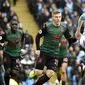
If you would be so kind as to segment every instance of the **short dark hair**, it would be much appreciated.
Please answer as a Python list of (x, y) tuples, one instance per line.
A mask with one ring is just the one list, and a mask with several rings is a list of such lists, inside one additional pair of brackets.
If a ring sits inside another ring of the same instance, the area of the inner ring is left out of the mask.
[(18, 24), (18, 21), (16, 20), (11, 20), (10, 24), (12, 25), (13, 24)]

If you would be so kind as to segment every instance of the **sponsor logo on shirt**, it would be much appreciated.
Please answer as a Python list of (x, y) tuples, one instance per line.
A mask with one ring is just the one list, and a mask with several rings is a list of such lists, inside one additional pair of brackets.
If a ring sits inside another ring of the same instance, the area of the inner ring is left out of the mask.
[(60, 34), (54, 34), (54, 39), (60, 39)]

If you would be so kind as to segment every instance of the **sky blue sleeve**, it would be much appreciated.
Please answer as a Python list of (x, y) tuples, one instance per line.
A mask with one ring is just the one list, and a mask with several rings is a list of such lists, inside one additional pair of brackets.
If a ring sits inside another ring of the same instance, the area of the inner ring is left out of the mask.
[(84, 13), (80, 16), (81, 18), (85, 23), (85, 13)]

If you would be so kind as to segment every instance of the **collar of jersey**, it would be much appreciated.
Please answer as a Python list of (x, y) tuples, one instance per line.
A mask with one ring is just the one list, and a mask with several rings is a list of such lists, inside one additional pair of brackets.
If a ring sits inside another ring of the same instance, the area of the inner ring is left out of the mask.
[(57, 27), (58, 27), (61, 25), (57, 26), (54, 21), (52, 21), (53, 25)]

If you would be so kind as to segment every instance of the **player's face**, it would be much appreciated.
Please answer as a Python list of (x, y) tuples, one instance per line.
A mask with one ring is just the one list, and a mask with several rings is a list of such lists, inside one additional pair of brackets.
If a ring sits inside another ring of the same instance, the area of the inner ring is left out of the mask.
[(54, 14), (52, 18), (54, 23), (58, 26), (59, 25), (60, 25), (62, 15), (60, 14), (62, 13), (57, 13), (59, 14)]
[(18, 28), (18, 23), (13, 23), (12, 25), (11, 23), (11, 28), (13, 32), (17, 32), (16, 31)]

